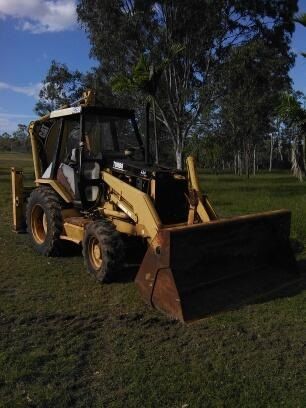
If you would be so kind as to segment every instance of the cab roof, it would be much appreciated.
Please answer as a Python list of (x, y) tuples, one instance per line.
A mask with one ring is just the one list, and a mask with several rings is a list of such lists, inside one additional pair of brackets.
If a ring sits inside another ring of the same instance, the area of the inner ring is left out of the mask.
[(95, 113), (107, 116), (115, 116), (125, 118), (129, 118), (134, 116), (134, 111), (132, 110), (116, 108), (108, 108), (100, 106), (77, 106), (75, 107), (71, 107), (55, 110), (50, 113), (50, 118), (57, 118), (74, 115), (82, 113)]

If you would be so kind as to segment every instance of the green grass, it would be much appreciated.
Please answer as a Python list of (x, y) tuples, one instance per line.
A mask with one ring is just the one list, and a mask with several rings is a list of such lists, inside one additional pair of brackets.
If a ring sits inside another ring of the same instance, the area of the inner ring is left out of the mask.
[[(85, 273), (80, 253), (62, 258), (46, 258), (35, 254), (28, 244), (28, 236), (11, 233), (11, 212), (9, 168), (12, 164), (25, 168), (27, 179), (33, 175), (30, 157), (25, 155), (0, 154), (0, 403), (0, 407), (188, 407), (306, 407), (306, 298), (305, 269), (306, 251), (299, 255), (302, 278), (295, 286), (270, 300), (244, 306), (236, 310), (220, 313), (188, 326), (172, 321), (143, 304), (133, 283), (118, 283), (110, 285), (99, 285)], [(202, 186), (221, 215), (239, 214), (285, 207), (292, 209), (292, 237), (306, 244), (306, 186), (285, 173), (260, 174), (250, 180), (232, 176), (201, 175)]]

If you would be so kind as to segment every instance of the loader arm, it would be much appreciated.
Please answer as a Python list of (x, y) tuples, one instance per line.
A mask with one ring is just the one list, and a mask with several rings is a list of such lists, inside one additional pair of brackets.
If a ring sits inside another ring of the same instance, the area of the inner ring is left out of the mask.
[[(154, 237), (163, 226), (161, 221), (150, 196), (107, 172), (103, 170), (102, 175), (102, 180), (110, 187), (110, 201), (117, 206), (131, 219), (137, 224), (144, 226), (145, 230), (145, 234), (149, 239), (150, 243), (154, 241)], [(190, 206), (188, 220), (186, 218), (186, 224), (193, 224), (195, 221), (195, 216), (197, 213), (200, 223), (206, 223), (218, 219), (217, 215), (207, 197), (203, 195), (199, 184), (198, 177), (193, 157), (189, 156), (186, 161), (188, 176), (189, 189), (194, 199), (190, 199)]]
[[(181, 321), (192, 321), (239, 301), (241, 286), (241, 296), (252, 297), (279, 285), (288, 279), (287, 275), (296, 276), (296, 263), (289, 244), (290, 224), (290, 212), (285, 210), (256, 214), (225, 219), (219, 218), (207, 198), (202, 195), (193, 159), (189, 156), (187, 163), (190, 209), (186, 223), (173, 225), (163, 225), (149, 195), (135, 188), (107, 172), (102, 172), (102, 178), (110, 189), (110, 201), (117, 206), (138, 225), (143, 225), (147, 234), (148, 248), (135, 280), (142, 297), (148, 304)], [(218, 296), (218, 288), (225, 292)]]
[(130, 217), (135, 223), (143, 226), (145, 231), (142, 235), (147, 236), (149, 241), (151, 243), (162, 226), (161, 220), (160, 219), (149, 195), (137, 189), (136, 188), (105, 171), (102, 171), (102, 180), (110, 187), (110, 195), (111, 201)]
[(186, 160), (186, 165), (188, 174), (188, 178), (190, 190), (194, 193), (196, 197), (195, 210), (199, 217), (202, 222), (207, 222), (218, 219), (218, 217), (213, 207), (206, 196), (204, 196), (201, 190), (195, 163), (193, 156), (188, 156)]

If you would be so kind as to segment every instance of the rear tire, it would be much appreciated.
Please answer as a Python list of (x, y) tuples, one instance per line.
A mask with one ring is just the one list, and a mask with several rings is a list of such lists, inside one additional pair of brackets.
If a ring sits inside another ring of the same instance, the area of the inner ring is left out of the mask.
[(60, 236), (62, 232), (63, 224), (61, 209), (62, 209), (62, 200), (54, 190), (50, 187), (44, 187), (42, 186), (35, 189), (31, 194), (28, 201), (26, 213), (27, 225), (27, 230), (30, 236), (32, 245), (36, 251), (46, 256), (56, 256), (60, 254)]
[(120, 235), (116, 230), (112, 223), (106, 219), (102, 219), (88, 224), (84, 234), (83, 243), (83, 250), (84, 262), (87, 269), (98, 281), (106, 283), (114, 281), (118, 271), (122, 265), (122, 261), (124, 252), (123, 245)]

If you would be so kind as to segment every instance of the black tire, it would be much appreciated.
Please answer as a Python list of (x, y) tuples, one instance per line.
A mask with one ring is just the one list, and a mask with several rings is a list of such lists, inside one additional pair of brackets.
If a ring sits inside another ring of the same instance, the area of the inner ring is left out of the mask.
[(63, 225), (62, 214), (61, 212), (63, 203), (61, 199), (55, 191), (50, 187), (41, 186), (33, 190), (29, 198), (26, 211), (27, 229), (28, 233), (29, 233), (32, 245), (36, 251), (46, 256), (56, 256), (60, 255), (60, 246), (61, 248), (60, 236), (62, 232)]
[(122, 266), (122, 262), (124, 254), (124, 247), (120, 235), (111, 222), (105, 219), (102, 219), (88, 224), (85, 230), (83, 241), (83, 253), (85, 266), (90, 274), (91, 273), (99, 282), (109, 283), (115, 280), (118, 272)]

